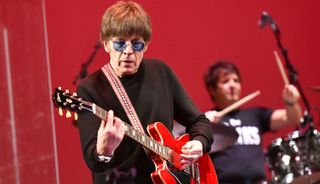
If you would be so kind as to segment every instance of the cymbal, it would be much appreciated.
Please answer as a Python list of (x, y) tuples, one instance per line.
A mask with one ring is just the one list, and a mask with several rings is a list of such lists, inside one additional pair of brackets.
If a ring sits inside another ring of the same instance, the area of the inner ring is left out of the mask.
[(308, 90), (309, 89), (313, 91), (320, 92), (320, 86), (308, 86)]
[[(219, 151), (220, 151), (230, 146), (234, 145), (238, 137), (238, 133), (236, 132), (235, 128), (231, 126), (227, 126), (223, 124), (219, 123), (214, 123), (213, 125), (212, 123), (212, 128), (214, 140), (214, 142), (211, 146), (210, 154), (211, 153)], [(172, 132), (174, 137), (177, 137), (183, 135), (185, 132), (185, 127), (178, 123), (174, 123), (173, 131)]]
[(210, 153), (212, 153), (220, 151), (235, 144), (236, 141), (239, 135), (238, 134), (234, 127), (230, 126), (227, 126), (221, 123), (214, 123), (213, 125), (212, 123), (212, 128), (214, 139), (214, 141), (211, 147)]

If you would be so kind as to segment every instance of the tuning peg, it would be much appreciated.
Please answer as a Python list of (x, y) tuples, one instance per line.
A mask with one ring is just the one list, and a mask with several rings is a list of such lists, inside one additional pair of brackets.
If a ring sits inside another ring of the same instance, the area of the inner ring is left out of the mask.
[(62, 90), (62, 87), (60, 86), (59, 85), (58, 90)]
[(74, 91), (73, 96), (77, 96), (77, 92), (76, 94)]
[(63, 112), (62, 108), (59, 107), (59, 112), (58, 112), (60, 116), (63, 116)]
[(66, 112), (66, 118), (68, 118), (72, 117), (71, 113), (68, 109)]
[(74, 116), (74, 120), (78, 120), (78, 115), (75, 111)]

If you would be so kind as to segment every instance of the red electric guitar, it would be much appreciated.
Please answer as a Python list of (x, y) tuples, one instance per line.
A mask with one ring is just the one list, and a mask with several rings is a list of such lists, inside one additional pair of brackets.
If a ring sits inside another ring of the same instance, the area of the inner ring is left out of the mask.
[[(130, 125), (124, 122), (125, 128), (125, 134), (130, 137), (150, 151), (152, 160), (155, 166), (155, 171), (151, 175), (154, 184), (160, 184), (218, 184), (218, 182), (214, 167), (208, 154), (205, 154), (195, 162), (183, 169), (181, 166), (180, 159), (181, 147), (189, 140), (189, 136), (187, 134), (183, 135), (176, 139), (174, 139), (172, 135), (162, 123), (156, 121), (156, 123), (148, 125), (147, 129), (149, 136), (135, 129)], [(63, 91), (59, 88), (57, 88), (52, 96), (55, 106), (59, 108), (59, 115), (61, 112), (61, 108), (69, 111), (80, 112), (85, 110), (91, 112), (100, 118), (105, 120), (107, 116), (107, 111), (96, 105), (96, 104), (85, 101), (75, 95), (70, 94), (68, 91)]]

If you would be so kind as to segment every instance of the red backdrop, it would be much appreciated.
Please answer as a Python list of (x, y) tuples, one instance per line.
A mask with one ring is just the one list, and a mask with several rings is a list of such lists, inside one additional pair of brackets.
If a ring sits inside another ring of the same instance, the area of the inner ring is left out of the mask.
[[(318, 12), (320, 3), (316, 0), (302, 1), (285, 0), (281, 1), (261, 1), (249, 0), (245, 1), (229, 0), (175, 1), (163, 0), (145, 1), (139, 0), (151, 17), (153, 28), (153, 37), (146, 56), (163, 60), (172, 67), (194, 101), (202, 111), (208, 110), (212, 105), (203, 82), (203, 74), (216, 59), (228, 59), (234, 61), (240, 68), (243, 79), (243, 96), (259, 89), (262, 94), (244, 106), (259, 105), (275, 108), (283, 107), (281, 95), (283, 82), (273, 54), (273, 50), (278, 50), (275, 38), (270, 28), (261, 29), (257, 24), (263, 10), (268, 11), (276, 21), (282, 33), (281, 39), (284, 47), (288, 49), (289, 58), (298, 72), (298, 77), (307, 98), (312, 106), (320, 106), (320, 92), (311, 91), (308, 86), (320, 85), (318, 73), (320, 64), (316, 61), (320, 58), (319, 46), (320, 40), (320, 27), (318, 22), (319, 16)], [(45, 6), (45, 13), (47, 24), (52, 83), (52, 87), (62, 86), (74, 91), (75, 87), (72, 83), (80, 69), (82, 63), (86, 62), (99, 38), (99, 30), (101, 17), (107, 6), (116, 1), (82, 0), (47, 0)], [(76, 127), (71, 124), (72, 120), (56, 116), (55, 120), (60, 183), (90, 183), (91, 176), (83, 160), (80, 148), (78, 131)], [(89, 73), (96, 70), (108, 61), (108, 57), (101, 48), (89, 69)], [(292, 131), (291, 128), (278, 133), (265, 135), (264, 148), (275, 138), (283, 136)], [(319, 119), (318, 114), (313, 110), (315, 121)], [(17, 30), (14, 34), (19, 35), (22, 30)]]
[[(203, 83), (203, 75), (207, 68), (217, 59), (229, 59), (233, 61), (240, 67), (243, 77), (243, 95), (248, 94), (256, 90), (260, 90), (262, 94), (247, 105), (260, 105), (269, 106), (274, 108), (283, 107), (281, 93), (283, 82), (272, 52), (277, 49), (276, 41), (270, 27), (261, 30), (257, 24), (263, 10), (268, 11), (273, 17), (281, 30), (283, 46), (289, 50), (289, 58), (299, 73), (299, 80), (311, 104), (318, 106), (320, 94), (305, 88), (312, 85), (320, 85), (317, 73), (320, 67), (317, 61), (320, 57), (318, 44), (320, 43), (320, 27), (317, 23), (319, 18), (318, 11), (320, 3), (316, 0), (307, 2), (297, 1), (225, 1), (220, 0), (192, 1), (175, 1), (164, 0), (160, 1), (139, 1), (150, 14), (153, 27), (153, 37), (145, 57), (159, 58), (167, 62), (174, 70), (190, 95), (201, 110), (205, 111), (212, 106)], [(75, 88), (71, 83), (79, 70), (81, 63), (85, 62), (91, 53), (98, 38), (101, 16), (107, 6), (116, 1), (68, 1), (47, 1), (47, 10), (48, 30), (52, 71), (53, 85), (57, 86), (61, 85), (73, 89)], [(77, 181), (84, 184), (91, 179), (85, 166), (84, 166), (79, 143), (78, 132), (69, 122), (59, 117), (56, 122), (61, 184)], [(93, 63), (89, 68), (89, 72), (95, 70), (104, 64), (109, 58), (101, 49)], [(286, 130), (277, 134), (266, 136), (264, 146), (268, 145), (272, 139), (284, 135), (292, 130)]]

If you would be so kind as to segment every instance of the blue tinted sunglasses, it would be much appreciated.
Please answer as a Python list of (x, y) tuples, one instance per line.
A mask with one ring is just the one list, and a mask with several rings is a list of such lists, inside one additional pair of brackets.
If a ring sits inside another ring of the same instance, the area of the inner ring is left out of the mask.
[[(122, 52), (126, 49), (129, 44), (127, 44), (125, 40), (114, 40), (116, 41), (111, 41), (113, 42), (113, 46), (115, 50), (119, 52)], [(145, 43), (143, 41), (139, 40), (132, 40), (130, 44), (134, 52), (140, 52), (144, 49), (145, 45)]]

